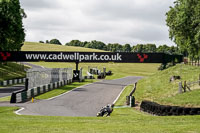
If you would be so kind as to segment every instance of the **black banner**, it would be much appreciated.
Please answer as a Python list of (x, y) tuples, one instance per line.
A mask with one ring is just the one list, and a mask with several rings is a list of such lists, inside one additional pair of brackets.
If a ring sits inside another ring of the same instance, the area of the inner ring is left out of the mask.
[(40, 61), (53, 62), (97, 62), (109, 62), (128, 63), (165, 63), (173, 61), (178, 62), (178, 63), (183, 61), (183, 56), (181, 55), (170, 55), (162, 53), (135, 53), (115, 52), (40, 52), (42, 51), (38, 52), (22, 51), (18, 52), (11, 51), (13, 52), (0, 52), (0, 61), (3, 62), (7, 61), (26, 62), (36, 62)]

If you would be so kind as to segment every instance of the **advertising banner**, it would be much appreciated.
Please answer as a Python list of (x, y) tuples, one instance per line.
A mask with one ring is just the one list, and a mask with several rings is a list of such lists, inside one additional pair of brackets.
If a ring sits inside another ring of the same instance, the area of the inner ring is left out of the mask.
[(171, 61), (176, 60), (176, 62), (182, 62), (183, 60), (183, 56), (181, 55), (170, 55), (162, 53), (136, 53), (116, 52), (38, 52), (22, 51), (18, 52), (13, 51), (9, 52), (0, 52), (0, 60), (1, 62), (6, 61), (26, 62), (36, 62), (40, 61), (51, 62), (94, 62), (98, 63), (105, 62), (127, 63), (166, 63)]

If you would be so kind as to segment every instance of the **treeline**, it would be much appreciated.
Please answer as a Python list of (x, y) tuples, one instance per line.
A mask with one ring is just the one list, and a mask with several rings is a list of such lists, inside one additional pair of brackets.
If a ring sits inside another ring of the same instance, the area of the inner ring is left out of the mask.
[[(71, 46), (82, 47), (96, 49), (107, 51), (116, 52), (131, 52), (148, 53), (156, 53), (154, 52), (173, 54), (181, 54), (181, 53), (178, 48), (179, 47), (171, 46), (172, 47), (165, 45), (161, 45), (157, 47), (155, 44), (139, 44), (132, 46), (129, 44), (122, 45), (118, 43), (110, 43), (106, 44), (103, 42), (94, 40), (90, 42), (86, 41), (82, 42), (78, 40), (73, 40), (65, 44), (67, 46)], [(54, 39), (50, 40), (46, 40), (46, 42), (40, 41), (38, 42), (43, 43), (55, 44), (62, 45), (58, 39)]]
[(39, 43), (43, 43), (52, 44), (62, 45), (60, 41), (57, 39), (51, 39), (50, 41), (48, 40), (44, 41), (46, 42), (42, 41), (39, 41)]
[[(180, 54), (180, 52), (178, 48), (174, 46), (170, 46), (172, 47), (166, 45), (162, 45), (157, 47), (155, 44), (139, 44), (132, 46), (129, 44), (122, 45), (118, 43), (110, 43), (106, 44), (103, 42), (94, 40), (90, 42), (86, 41), (82, 42), (78, 40), (73, 40), (65, 44), (67, 46), (71, 46), (82, 47), (96, 49), (107, 51), (116, 52), (130, 52), (149, 53), (153, 53), (158, 52), (172, 54)], [(61, 45), (60, 41), (57, 39), (53, 39), (49, 41), (47, 39), (46, 43), (55, 44)], [(40, 43), (45, 43), (42, 41), (40, 41)]]
[(151, 53), (158, 52), (162, 52), (166, 53), (173, 54), (177, 53), (178, 55), (179, 51), (178, 48), (173, 46), (170, 47), (166, 45), (162, 45), (158, 47), (154, 44), (139, 44), (132, 46), (130, 44), (126, 44), (122, 45), (118, 43), (110, 43), (106, 44), (100, 41), (98, 41), (94, 40), (90, 42), (84, 41), (86, 42), (82, 42), (78, 40), (73, 40), (68, 43), (67, 43), (64, 45), (71, 46), (75, 46), (89, 48), (97, 49), (102, 50), (114, 52), (146, 52)]

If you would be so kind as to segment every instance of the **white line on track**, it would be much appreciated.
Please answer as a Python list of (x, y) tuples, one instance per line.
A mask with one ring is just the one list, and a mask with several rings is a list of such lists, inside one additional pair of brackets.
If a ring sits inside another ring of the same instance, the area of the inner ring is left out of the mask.
[(113, 103), (114, 104), (115, 104), (121, 95), (123, 91), (124, 91), (127, 86), (125, 86), (121, 92), (119, 94)]
[(23, 115), (18, 112), (22, 112), (20, 111), (24, 110), (23, 106), (22, 108), (16, 111), (15, 110), (15, 114), (19, 115)]

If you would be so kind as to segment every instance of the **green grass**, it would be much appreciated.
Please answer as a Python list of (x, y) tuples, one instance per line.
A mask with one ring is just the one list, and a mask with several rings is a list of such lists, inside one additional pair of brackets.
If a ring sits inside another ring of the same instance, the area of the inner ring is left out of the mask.
[(177, 105), (191, 107), (198, 107), (196, 106), (200, 107), (200, 99), (199, 101), (200, 93), (200, 86), (198, 90), (193, 90), (193, 91), (181, 94), (178, 94), (172, 97), (168, 97), (166, 98), (160, 99), (161, 102), (165, 104), (169, 104), (169, 103), (173, 105)]
[[(199, 93), (200, 86), (196, 86), (195, 91), (184, 93), (186, 94), (178, 94), (178, 85), (180, 81), (197, 81), (199, 77), (200, 72), (200, 68), (199, 67), (184, 65), (178, 65), (157, 73), (151, 76), (145, 78), (139, 81), (135, 95), (137, 100), (140, 102), (145, 99), (161, 103), (162, 104), (178, 105), (183, 106), (200, 106), (199, 96), (198, 91)], [(170, 77), (174, 75), (180, 75), (182, 80), (178, 80), (171, 83), (169, 81)]]
[(10, 108), (4, 107), (0, 107), (0, 119), (2, 122), (0, 125), (1, 133), (28, 133), (26, 132), (33, 133), (49, 133), (47, 132), (54, 133), (78, 133), (76, 132), (85, 133), (92, 132), (99, 133), (103, 132), (108, 133), (108, 132), (119, 133), (129, 133), (133, 132), (142, 133), (180, 133), (199, 132), (200, 129), (199, 124), (200, 120), (200, 116), (193, 116), (171, 117), (163, 117), (151, 116), (143, 114), (135, 110), (131, 109), (116, 109), (111, 117), (105, 118), (73, 117), (59, 117), (37, 116), (17, 116), (12, 113), (13, 109), (17, 109), (14, 107)]
[[(110, 132), (115, 133), (130, 133), (134, 132), (141, 133), (183, 133), (198, 133), (200, 130), (199, 122), (200, 124), (200, 116), (155, 116), (149, 115), (138, 110), (132, 108), (128, 108), (114, 109), (113, 113), (112, 113), (111, 117), (105, 117), (101, 118), (97, 117), (67, 117), (45, 116), (18, 116), (13, 113), (14, 110), (19, 109), (16, 107), (0, 107), (0, 120), (1, 124), (0, 125), (1, 133), (28, 133), (26, 132), (33, 133), (50, 133), (48, 132), (55, 133), (86, 133), (91, 132), (100, 133), (104, 132), (106, 133)], [(123, 104), (124, 99), (127, 94), (133, 88), (130, 86), (125, 89), (117, 103), (120, 105)]]
[(126, 87), (123, 92), (120, 96), (116, 103), (115, 102), (115, 106), (122, 106), (126, 105), (126, 96), (128, 96), (133, 89), (133, 85), (130, 85)]
[(34, 98), (37, 99), (46, 99), (57, 96), (73, 89), (81, 86), (84, 85), (95, 82), (95, 80), (87, 80), (83, 82), (78, 83), (80, 82), (75, 82), (71, 84), (67, 85), (64, 86), (53, 90), (45, 93)]
[[(19, 116), (14, 114), (13, 111), (19, 108), (15, 107), (0, 107), (0, 125), (1, 133), (50, 133), (78, 133), (76, 132), (83, 133), (93, 132), (98, 133), (106, 132), (121, 133), (133, 133), (131, 132), (143, 133), (196, 133), (200, 132), (200, 116), (153, 116), (139, 111), (139, 110), (132, 108), (122, 108), (114, 109), (114, 111), (110, 117), (96, 118), (98, 117), (65, 117), (43, 116)], [(141, 102), (144, 99), (158, 102), (164, 104), (178, 105), (187, 106), (200, 106), (199, 95), (200, 88), (196, 87), (192, 92), (188, 92), (183, 94), (178, 94), (178, 81), (173, 82), (169, 84), (169, 78), (174, 75), (180, 75), (182, 79), (181, 80), (193, 81), (197, 80), (200, 73), (200, 68), (198, 67), (183, 65), (179, 65), (175, 66), (163, 71), (157, 71), (158, 64), (125, 64), (111, 63), (91, 64), (87, 63), (83, 64), (81, 62), (80, 66), (84, 68), (84, 74), (87, 70), (87, 67), (90, 66), (96, 67), (97, 66), (101, 68), (105, 67), (109, 70), (113, 70), (114, 74), (106, 79), (114, 79), (126, 76), (148, 76), (139, 81), (138, 84), (137, 89), (134, 95), (137, 101)], [(39, 62), (38, 64), (47, 67), (70, 67), (75, 68), (75, 64), (69, 63), (53, 63)], [(125, 104), (125, 98), (133, 88), (130, 84), (124, 91), (115, 105), (121, 106)], [(42, 99), (50, 96), (68, 91), (68, 88), (65, 87), (58, 90), (53, 91), (46, 95), (41, 95)], [(81, 84), (78, 83), (77, 86)]]
[[(156, 71), (157, 73), (157, 68), (158, 68), (160, 64), (142, 63), (80, 63), (79, 65), (79, 69), (81, 66), (83, 69), (83, 75), (87, 75), (86, 73), (88, 70), (88, 66), (92, 67), (96, 67), (101, 70), (103, 70), (103, 67), (106, 67), (106, 71), (110, 70), (114, 73), (113, 74), (112, 76), (107, 76), (106, 79), (115, 79), (124, 77), (129, 76), (148, 76), (154, 74)], [(61, 68), (67, 67), (75, 69), (75, 63), (63, 63), (55, 62), (57, 63), (47, 62), (36, 62), (32, 64), (34, 64), (39, 65), (50, 68)]]
[(6, 63), (8, 64), (0, 64), (0, 81), (8, 80), (18, 78), (23, 78), (25, 77), (25, 73), (24, 69), (28, 67), (15, 63), (11, 62)]
[(29, 42), (25, 42), (24, 45), (23, 45), (21, 50), (24, 51), (72, 51), (87, 52), (105, 52), (105, 51), (94, 49), (86, 48), (82, 47), (66, 46), (62, 45), (48, 44), (43, 43)]
[[(114, 109), (114, 111), (110, 117), (105, 117), (101, 118), (95, 117), (65, 117), (43, 116), (18, 116), (12, 113), (18, 108), (14, 107), (0, 107), (0, 125), (1, 133), (7, 133), (11, 132), (18, 133), (27, 133), (25, 132), (34, 133), (45, 133), (49, 132), (54, 133), (69, 133), (67, 132), (74, 133), (78, 132), (83, 133), (92, 132), (99, 133), (103, 132), (124, 133), (136, 132), (141, 133), (173, 133), (198, 133), (200, 130), (199, 122), (200, 124), (200, 116), (155, 116), (149, 115), (138, 110), (131, 108), (122, 108)], [(138, 83), (138, 87), (136, 91), (136, 99), (148, 98), (149, 95), (155, 99), (165, 99), (167, 102), (165, 95), (172, 92), (177, 91), (177, 89), (171, 89), (167, 88), (168, 85), (175, 86), (179, 82), (169, 83), (168, 78), (172, 75), (180, 74), (182, 76), (182, 80), (193, 78), (193, 80), (199, 79), (197, 75), (199, 71), (199, 67), (186, 66), (182, 66), (178, 65), (167, 70), (157, 73), (142, 80)], [(172, 98), (178, 99), (182, 101), (187, 101), (183, 97), (190, 99), (194, 97), (198, 100), (199, 93), (198, 95), (199, 90), (197, 89), (193, 91), (183, 94), (173, 94), (172, 96), (167, 98)], [(133, 88), (130, 84), (124, 91), (115, 105), (124, 105), (125, 101), (126, 95), (128, 95)], [(152, 93), (147, 95), (141, 93), (150, 91), (147, 89), (155, 87), (156, 90), (150, 89)], [(160, 89), (164, 87), (168, 89)], [(169, 103), (171, 99), (168, 99)], [(138, 97), (141, 96), (141, 98)]]
[(2, 97), (0, 98), (0, 102), (10, 101), (11, 96), (5, 96), (7, 97)]

